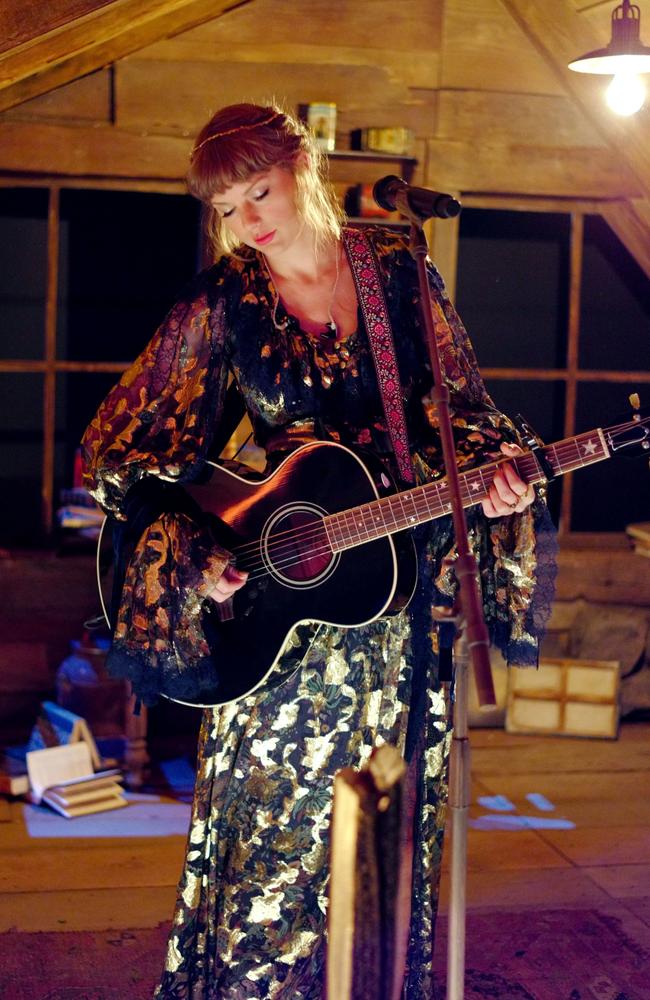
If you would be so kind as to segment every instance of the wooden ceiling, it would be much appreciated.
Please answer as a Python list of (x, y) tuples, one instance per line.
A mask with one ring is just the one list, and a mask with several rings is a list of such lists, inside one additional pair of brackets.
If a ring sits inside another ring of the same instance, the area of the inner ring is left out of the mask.
[[(415, 131), (421, 181), (461, 192), (602, 201), (602, 213), (650, 275), (650, 134), (647, 109), (630, 119), (615, 118), (602, 103), (603, 79), (568, 72), (566, 62), (585, 51), (608, 43), (612, 0), (338, 0), (160, 0), (48, 0), (47, 4), (25, 5), (24, 0), (3, 0), (0, 23), (0, 172), (41, 175), (137, 178), (162, 184), (183, 178), (192, 136), (211, 112), (225, 103), (274, 97), (291, 106), (317, 100), (336, 101), (341, 147), (352, 129), (363, 126), (406, 125)], [(335, 179), (350, 181), (350, 166), (335, 164)], [(650, 35), (650, 11), (642, 5), (642, 37)], [(354, 179), (370, 179), (360, 167)]]

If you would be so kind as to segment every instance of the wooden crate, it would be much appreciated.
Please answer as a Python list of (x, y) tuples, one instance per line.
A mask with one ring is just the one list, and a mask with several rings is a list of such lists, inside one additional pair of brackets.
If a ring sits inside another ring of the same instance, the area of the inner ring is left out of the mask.
[(620, 676), (619, 661), (542, 657), (538, 670), (510, 670), (505, 729), (510, 732), (613, 738), (618, 735)]

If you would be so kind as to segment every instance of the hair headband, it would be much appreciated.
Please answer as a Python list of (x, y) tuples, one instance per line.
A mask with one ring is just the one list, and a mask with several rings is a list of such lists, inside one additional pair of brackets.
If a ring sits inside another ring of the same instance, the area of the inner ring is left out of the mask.
[(200, 143), (194, 147), (190, 155), (190, 160), (192, 160), (198, 151), (205, 145), (213, 140), (245, 130), (249, 130), (264, 126), (270, 123), (280, 116), (283, 116), (283, 112), (275, 112), (267, 118), (254, 123), (241, 125), (233, 128), (215, 133), (209, 136)]

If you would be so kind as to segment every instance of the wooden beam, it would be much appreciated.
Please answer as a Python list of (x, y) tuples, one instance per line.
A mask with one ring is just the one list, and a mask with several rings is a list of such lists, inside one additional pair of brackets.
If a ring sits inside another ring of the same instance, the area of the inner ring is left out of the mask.
[(47, 0), (47, 3), (25, 3), (25, 0), (3, 0), (0, 10), (0, 52), (24, 43), (108, 4), (113, 0)]
[(0, 112), (103, 67), (156, 41), (211, 20), (253, 0), (114, 0), (110, 3), (15, 47), (0, 55)]
[(601, 207), (600, 213), (609, 226), (632, 255), (645, 273), (650, 279), (650, 199), (628, 201), (615, 205), (606, 205)]

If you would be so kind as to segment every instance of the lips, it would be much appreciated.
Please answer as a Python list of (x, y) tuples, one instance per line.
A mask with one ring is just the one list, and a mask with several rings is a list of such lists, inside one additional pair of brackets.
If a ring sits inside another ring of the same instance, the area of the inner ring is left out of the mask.
[(264, 245), (268, 244), (272, 240), (275, 235), (276, 230), (274, 230), (259, 237), (255, 238), (255, 243), (258, 245)]

